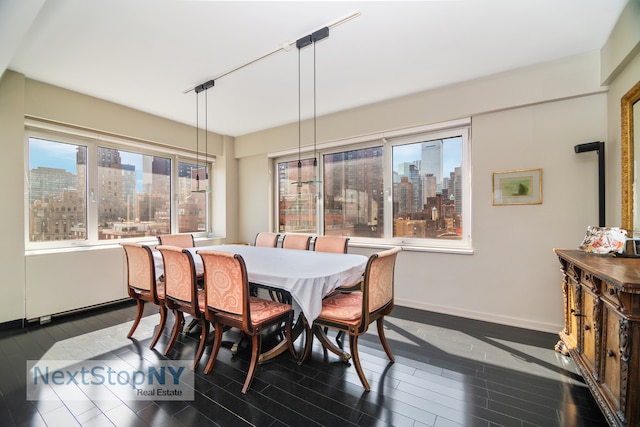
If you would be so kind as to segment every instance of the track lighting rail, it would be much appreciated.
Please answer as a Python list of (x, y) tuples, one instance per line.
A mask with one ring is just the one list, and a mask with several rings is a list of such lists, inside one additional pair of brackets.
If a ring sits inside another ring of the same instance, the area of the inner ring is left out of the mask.
[[(294, 45), (299, 49), (329, 36), (329, 29), (330, 29), (349, 21), (354, 18), (360, 16), (361, 12), (357, 10), (345, 16), (338, 19), (324, 27), (314, 32), (295, 41), (281, 43), (279, 48), (273, 50), (261, 56), (236, 67), (217, 76), (213, 79), (189, 89), (184, 90), (183, 93), (186, 94), (194, 91), (199, 92), (213, 87), (214, 81), (226, 76), (246, 67), (269, 57), (281, 51), (289, 51)], [(298, 43), (305, 38), (305, 46), (299, 46)], [(205, 87), (208, 83), (212, 84), (209, 87)], [(308, 44), (306, 40), (308, 37)]]

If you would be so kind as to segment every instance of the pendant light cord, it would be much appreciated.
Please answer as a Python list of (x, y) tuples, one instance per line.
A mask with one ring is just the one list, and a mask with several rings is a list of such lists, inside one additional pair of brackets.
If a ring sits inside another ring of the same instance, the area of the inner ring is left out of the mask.
[(302, 168), (301, 159), (301, 64), (300, 49), (298, 49), (298, 182), (302, 181), (301, 180), (301, 166)]
[(208, 159), (208, 91), (205, 91), (205, 153), (204, 166), (205, 172), (204, 176), (205, 180), (208, 180), (208, 169), (207, 165)]
[(316, 142), (317, 138), (316, 127), (316, 43), (314, 40), (313, 47), (313, 105), (313, 128), (314, 136), (313, 134), (314, 144), (314, 162), (313, 164), (315, 168), (317, 165)]
[(199, 93), (196, 93), (196, 176), (197, 186), (196, 190), (199, 190), (199, 101)]

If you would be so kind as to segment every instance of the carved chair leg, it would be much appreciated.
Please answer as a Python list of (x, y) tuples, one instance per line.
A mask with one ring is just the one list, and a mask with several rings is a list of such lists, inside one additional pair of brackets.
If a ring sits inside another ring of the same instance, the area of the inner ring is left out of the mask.
[(153, 349), (157, 343), (159, 339), (162, 334), (166, 321), (167, 315), (167, 310), (166, 306), (162, 305), (160, 305), (159, 310), (160, 316), (161, 316), (159, 325), (158, 326), (155, 334), (150, 344), (149, 348)]
[(250, 365), (244, 385), (241, 392), (245, 395), (251, 383), (258, 365), (258, 357), (260, 353), (261, 347), (262, 338), (262, 334), (261, 330), (257, 330), (252, 337), (252, 353)]
[(181, 327), (184, 322), (184, 316), (182, 312), (177, 310), (173, 310), (175, 319), (174, 327), (168, 344), (163, 355), (167, 356), (170, 351), (175, 343), (180, 332)]
[(145, 302), (140, 299), (137, 299), (137, 310), (136, 317), (132, 326), (127, 336), (127, 338), (131, 338), (139, 323), (143, 314)]
[(385, 336), (383, 322), (385, 317), (381, 317), (377, 319), (377, 325), (378, 335), (381, 343), (388, 357), (391, 362), (395, 362), (395, 359), (391, 351)]
[(221, 346), (222, 341), (223, 329), (222, 325), (218, 324), (214, 324), (214, 340), (210, 356), (207, 364), (204, 371), (205, 374), (209, 374), (211, 372)]
[(199, 323), (201, 327), (201, 334), (198, 348), (194, 357), (194, 362), (191, 370), (195, 370), (202, 356), (206, 342), (208, 334), (209, 328), (209, 323), (206, 319), (202, 318)]
[(370, 391), (370, 386), (366, 378), (362, 369), (359, 357), (358, 349), (357, 344), (358, 340), (358, 336), (350, 334), (349, 338), (351, 353), (353, 364), (362, 383), (366, 391)]

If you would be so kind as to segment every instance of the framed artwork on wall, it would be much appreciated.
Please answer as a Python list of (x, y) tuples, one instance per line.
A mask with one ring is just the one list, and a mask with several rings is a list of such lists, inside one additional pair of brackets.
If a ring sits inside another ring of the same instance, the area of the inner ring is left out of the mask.
[(493, 172), (493, 181), (492, 202), (493, 206), (532, 204), (542, 204), (542, 168), (536, 169), (529, 169), (497, 172)]

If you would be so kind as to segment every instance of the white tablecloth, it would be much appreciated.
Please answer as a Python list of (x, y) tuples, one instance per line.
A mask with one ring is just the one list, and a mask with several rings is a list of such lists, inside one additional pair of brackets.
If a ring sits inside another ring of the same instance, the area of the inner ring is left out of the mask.
[[(188, 250), (193, 254), (197, 274), (201, 274), (203, 270), (201, 258), (196, 254), (196, 250), (215, 250), (240, 254), (244, 259), (247, 269), (248, 280), (253, 283), (264, 285), (288, 291), (299, 306), (307, 319), (310, 323), (317, 318), (321, 310), (323, 298), (338, 287), (352, 285), (361, 280), (367, 263), (367, 256), (352, 254), (340, 254), (288, 249), (239, 245), (217, 245), (192, 248)], [(157, 278), (163, 273), (163, 264), (161, 255), (158, 251), (154, 251)]]

